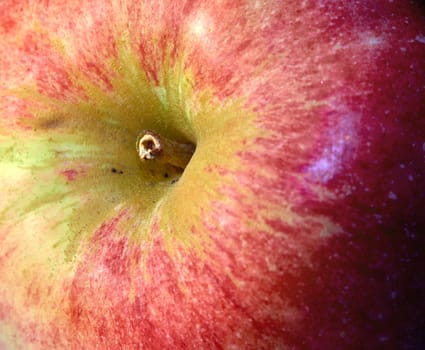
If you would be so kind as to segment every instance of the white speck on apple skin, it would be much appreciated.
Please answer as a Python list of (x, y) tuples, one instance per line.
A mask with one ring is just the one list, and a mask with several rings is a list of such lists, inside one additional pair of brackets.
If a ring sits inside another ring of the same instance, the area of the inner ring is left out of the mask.
[(271, 261), (269, 257), (266, 257), (265, 259), (267, 266), (269, 270), (269, 271), (273, 272), (277, 270), (277, 268), (275, 264)]
[(425, 44), (425, 35), (421, 34), (420, 34), (416, 36), (415, 39), (417, 41), (423, 44)]
[(398, 199), (397, 195), (393, 192), (392, 191), (388, 193), (388, 198), (392, 200), (396, 200)]
[(377, 36), (372, 33), (372, 34), (369, 33), (368, 35), (364, 37), (364, 43), (365, 43), (369, 46), (376, 46), (381, 45), (384, 43), (384, 39), (381, 37)]

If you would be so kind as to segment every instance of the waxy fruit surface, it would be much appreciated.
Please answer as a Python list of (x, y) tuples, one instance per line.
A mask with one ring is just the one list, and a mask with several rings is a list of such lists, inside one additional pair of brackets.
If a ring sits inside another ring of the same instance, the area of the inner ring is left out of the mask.
[[(0, 0), (0, 275), (0, 349), (418, 349), (424, 347), (425, 284), (424, 237), (425, 179), (425, 9), (418, 1), (266, 0), (133, 0), (67, 0), (45, 1)], [(139, 160), (135, 141), (142, 130), (151, 130), (175, 142), (194, 144), (197, 148), (184, 170), (160, 162)]]

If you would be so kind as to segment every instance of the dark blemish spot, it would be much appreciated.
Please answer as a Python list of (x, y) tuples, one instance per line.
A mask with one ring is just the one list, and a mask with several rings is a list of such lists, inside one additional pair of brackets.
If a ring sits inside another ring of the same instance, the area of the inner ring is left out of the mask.
[(169, 176), (168, 173), (165, 173), (164, 176), (166, 178), (170, 177)]
[(40, 123), (40, 127), (43, 129), (54, 129), (59, 127), (64, 123), (64, 119), (57, 118), (53, 118), (55, 119), (44, 120)]
[(122, 170), (118, 170), (115, 168), (111, 168), (111, 172), (116, 173), (123, 174), (123, 171)]
[(171, 184), (173, 184), (177, 182), (179, 180), (177, 179), (173, 179), (171, 182)]

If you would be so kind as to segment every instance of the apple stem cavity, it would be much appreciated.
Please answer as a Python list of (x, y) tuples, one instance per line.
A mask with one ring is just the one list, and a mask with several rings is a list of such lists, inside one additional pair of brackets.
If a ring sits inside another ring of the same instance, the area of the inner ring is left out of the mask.
[(165, 164), (171, 165), (180, 169), (184, 169), (189, 162), (195, 150), (195, 146), (190, 143), (185, 143), (174, 141), (159, 135), (158, 133), (148, 130), (143, 130), (138, 136), (136, 145), (138, 154), (142, 161), (149, 161), (153, 160)]

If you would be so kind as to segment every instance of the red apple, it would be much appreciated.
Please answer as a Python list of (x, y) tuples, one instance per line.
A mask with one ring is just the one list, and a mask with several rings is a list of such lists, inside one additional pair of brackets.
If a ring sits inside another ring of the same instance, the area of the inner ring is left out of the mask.
[[(418, 349), (424, 347), (425, 283), (424, 262), (425, 168), (425, 19), (423, 7), (413, 1), (323, 1), (264, 1), (78, 0), (36, 1), (4, 0), (0, 2), (0, 322), (0, 349)], [(140, 140), (139, 132), (149, 130), (167, 145), (160, 157), (145, 156), (140, 147), (154, 148), (158, 139)], [(197, 149), (185, 155), (191, 160), (174, 163), (168, 159), (181, 159), (178, 149)]]

